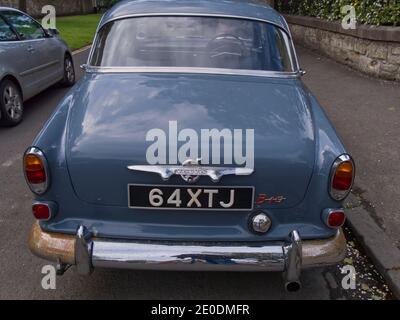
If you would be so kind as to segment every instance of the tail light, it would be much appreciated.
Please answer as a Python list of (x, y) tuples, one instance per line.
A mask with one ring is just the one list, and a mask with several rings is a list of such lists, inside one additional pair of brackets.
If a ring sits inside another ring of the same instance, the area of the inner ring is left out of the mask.
[(40, 195), (46, 192), (49, 184), (49, 173), (47, 167), (47, 161), (42, 151), (35, 147), (30, 147), (26, 152), (24, 156), (24, 170), (26, 181), (32, 192), (36, 194)]
[(341, 155), (334, 163), (331, 171), (330, 186), (330, 194), (333, 199), (338, 201), (342, 201), (347, 197), (350, 192), (353, 185), (354, 179), (355, 170), (353, 161), (349, 155)]
[(36, 203), (32, 205), (32, 210), (34, 217), (38, 220), (49, 220), (51, 217), (51, 210), (49, 206), (49, 205), (41, 203)]
[(323, 212), (323, 219), (325, 223), (328, 227), (336, 229), (341, 227), (345, 224), (346, 218), (344, 210), (340, 209), (328, 209)]

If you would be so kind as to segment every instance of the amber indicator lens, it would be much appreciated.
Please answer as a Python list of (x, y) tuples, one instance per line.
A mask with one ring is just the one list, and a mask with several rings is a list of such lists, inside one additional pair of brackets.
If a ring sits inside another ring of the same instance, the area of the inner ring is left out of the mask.
[(337, 167), (333, 180), (332, 187), (337, 190), (348, 190), (351, 188), (353, 180), (353, 166), (352, 162), (348, 161), (342, 163)]
[(41, 159), (37, 156), (32, 154), (29, 154), (25, 156), (24, 162), (26, 177), (29, 183), (34, 184), (38, 184), (46, 182), (46, 174), (44, 166)]

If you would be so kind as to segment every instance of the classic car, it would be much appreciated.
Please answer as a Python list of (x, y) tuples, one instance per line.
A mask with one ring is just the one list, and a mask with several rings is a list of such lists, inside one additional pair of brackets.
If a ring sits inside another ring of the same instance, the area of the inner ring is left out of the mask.
[(346, 242), (342, 229), (345, 219), (342, 202), (350, 192), (354, 178), (354, 163), (320, 105), (300, 79), (304, 72), (300, 69), (290, 31), (283, 17), (269, 6), (249, 1), (149, 1), (122, 1), (105, 14), (99, 25), (83, 77), (62, 101), (24, 156), (24, 169), (27, 182), (35, 197), (32, 209), (35, 219), (29, 242), (31, 251), (37, 256), (56, 262), (60, 275), (72, 264), (80, 274), (89, 274), (96, 268), (115, 268), (163, 270), (244, 271), (273, 271), (283, 273), (285, 289), (295, 292), (301, 288), (300, 274), (303, 269), (334, 264), (345, 258)]
[(5, 7), (0, 7), (0, 124), (15, 126), (23, 120), (23, 102), (57, 83), (67, 86), (72, 86), (75, 81), (75, 74), (72, 56), (67, 44), (59, 37), (56, 29), (45, 30), (40, 23), (21, 11)]

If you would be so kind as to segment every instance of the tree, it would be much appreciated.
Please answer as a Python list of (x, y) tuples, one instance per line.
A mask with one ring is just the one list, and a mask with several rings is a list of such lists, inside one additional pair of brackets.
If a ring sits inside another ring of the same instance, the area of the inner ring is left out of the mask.
[(22, 11), (26, 12), (27, 8), (26, 4), (26, 0), (19, 0), (19, 9)]

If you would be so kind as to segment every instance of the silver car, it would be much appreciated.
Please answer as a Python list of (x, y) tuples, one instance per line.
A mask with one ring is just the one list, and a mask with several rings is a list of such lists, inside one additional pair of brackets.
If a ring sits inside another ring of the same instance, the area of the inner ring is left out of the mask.
[(57, 30), (45, 30), (40, 23), (21, 11), (5, 7), (0, 7), (0, 125), (15, 126), (23, 120), (23, 102), (58, 82), (66, 86), (72, 86), (75, 81), (73, 59), (69, 47), (58, 35)]

